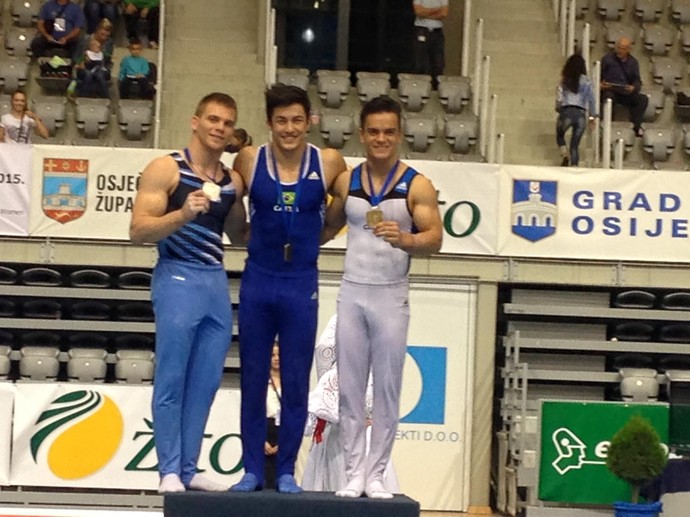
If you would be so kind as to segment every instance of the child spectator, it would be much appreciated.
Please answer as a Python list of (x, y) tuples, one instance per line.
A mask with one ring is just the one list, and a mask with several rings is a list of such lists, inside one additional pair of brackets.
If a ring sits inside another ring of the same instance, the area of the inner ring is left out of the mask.
[(110, 79), (110, 74), (106, 66), (102, 43), (96, 38), (92, 37), (89, 41), (81, 62), (76, 65), (77, 75), (77, 90), (80, 96), (94, 97), (109, 98), (108, 89), (108, 82)]
[[(142, 48), (142, 42), (138, 39), (132, 39), (129, 46), (130, 55), (123, 58), (120, 65), (119, 76), (119, 86), (120, 98), (124, 99), (133, 98), (137, 98), (152, 99), (155, 93), (154, 89), (149, 80), (151, 69), (149, 61), (141, 56)], [(135, 84), (138, 88), (138, 94), (134, 96), (133, 87)]]

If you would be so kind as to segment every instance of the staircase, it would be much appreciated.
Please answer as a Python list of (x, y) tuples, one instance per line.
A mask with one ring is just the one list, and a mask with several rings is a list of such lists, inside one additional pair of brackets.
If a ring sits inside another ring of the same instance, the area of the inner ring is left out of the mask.
[(190, 121), (197, 103), (207, 93), (218, 91), (231, 94), (238, 104), (238, 126), (246, 129), (256, 142), (261, 143), (265, 138), (265, 116), (263, 95), (264, 83), (264, 67), (258, 55), (260, 1), (254, 0), (204, 0), (202, 9), (198, 2), (186, 0), (166, 0), (165, 41), (163, 63), (161, 121), (160, 148), (180, 148), (188, 143), (190, 132)]
[[(550, 0), (481, 0), (473, 2), (472, 19), (484, 18), (483, 54), (491, 56), (490, 93), (498, 94), (497, 130), (506, 134), (504, 154), (504, 163), (539, 165), (553, 165), (561, 162), (555, 140), (556, 114), (554, 110), (555, 93), (564, 59), (561, 55), (558, 29), (554, 19)], [(588, 157), (588, 153), (583, 153), (583, 163)], [(584, 138), (580, 149), (588, 143)]]

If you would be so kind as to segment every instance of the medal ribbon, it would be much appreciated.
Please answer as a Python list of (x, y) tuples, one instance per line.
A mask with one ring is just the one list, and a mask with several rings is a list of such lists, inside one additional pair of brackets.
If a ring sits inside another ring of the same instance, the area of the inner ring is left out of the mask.
[(382, 187), (378, 194), (376, 194), (373, 184), (370, 168), (368, 164), (366, 168), (370, 190), (370, 202), (372, 207), (378, 207), (384, 196), (395, 174), (399, 164), (399, 160), (397, 160), (389, 171)]
[(275, 179), (276, 188), (278, 196), (278, 201), (281, 207), (282, 216), (287, 234), (287, 244), (290, 244), (293, 227), (296, 213), (298, 210), (298, 205), (303, 181), (306, 176), (304, 169), (305, 169), (308, 147), (302, 155), (297, 182), (295, 189), (295, 196), (291, 211), (288, 213), (283, 195), (283, 190), (279, 175), (278, 167), (274, 153), (270, 151)]

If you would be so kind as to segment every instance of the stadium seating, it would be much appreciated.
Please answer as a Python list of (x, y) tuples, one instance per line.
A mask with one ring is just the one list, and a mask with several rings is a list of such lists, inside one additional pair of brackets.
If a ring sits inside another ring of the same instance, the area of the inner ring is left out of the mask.
[(70, 381), (89, 382), (104, 382), (106, 377), (107, 368), (106, 359), (107, 354), (105, 350), (97, 348), (73, 348), (68, 351), (67, 376)]
[(8, 345), (0, 345), (0, 379), (8, 379), (10, 373), (11, 365), (10, 355), (11, 349)]
[(101, 132), (107, 128), (110, 120), (110, 100), (97, 98), (78, 98), (76, 101), (76, 119), (77, 127), (81, 129), (85, 138), (97, 142)]
[(0, 85), (5, 93), (12, 93), (17, 90), (26, 86), (29, 74), (29, 57), (8, 56), (0, 59)]
[(21, 348), (21, 357), (19, 363), (19, 367), (20, 377), (25, 380), (38, 381), (53, 381), (57, 380), (60, 366), (59, 359), (59, 349), (56, 347), (42, 346), (25, 346)]
[(411, 150), (415, 152), (425, 152), (433, 142), (437, 134), (437, 124), (435, 118), (423, 116), (413, 116), (409, 114), (404, 118), (403, 125), (403, 133), (410, 146)]
[(597, 11), (601, 17), (607, 20), (619, 20), (625, 11), (625, 0), (597, 0), (596, 4), (597, 6)]
[(675, 133), (673, 129), (669, 128), (648, 128), (645, 132), (643, 138), (643, 149), (650, 154), (654, 162), (666, 161), (675, 147)]
[(317, 80), (317, 90), (322, 103), (329, 108), (339, 108), (350, 93), (350, 72), (343, 70), (319, 70), (316, 72)]
[(42, 3), (42, 0), (11, 0), (10, 9), (11, 16), (15, 25), (22, 27), (34, 27), (37, 21)]
[(147, 350), (139, 350), (123, 349), (116, 352), (117, 361), (115, 365), (115, 372), (116, 382), (120, 383), (135, 384), (151, 384), (153, 379), (154, 367), (154, 352)]
[(111, 286), (111, 277), (107, 272), (94, 269), (83, 269), (81, 270), (76, 270), (69, 275), (69, 282), (71, 286), (76, 287), (99, 288), (106, 288)]
[(351, 115), (335, 112), (322, 112), (320, 119), (320, 130), (323, 137), (328, 143), (329, 146), (338, 149), (342, 148), (345, 143), (352, 135), (354, 131), (354, 121)]
[(390, 91), (390, 74), (383, 72), (357, 72), (356, 75), (357, 81), (356, 85), (359, 99), (364, 103), (378, 96), (384, 95), (388, 95)]
[(48, 130), (51, 136), (55, 136), (57, 130), (64, 126), (66, 119), (66, 99), (61, 97), (52, 97), (40, 96), (32, 99), (33, 108), (35, 112), (41, 119)]
[(424, 106), (428, 101), (431, 94), (431, 76), (420, 74), (406, 74), (402, 73), (398, 75), (398, 95), (400, 99), (407, 111), (416, 112), (421, 111)]
[(118, 103), (118, 120), (120, 129), (125, 133), (128, 140), (141, 140), (146, 132), (150, 130), (153, 118), (153, 112), (154, 106), (153, 101), (147, 100), (121, 99)]
[(309, 81), (309, 70), (305, 68), (277, 68), (277, 82), (280, 83), (296, 86), (306, 91), (308, 89)]
[(665, 0), (635, 0), (634, 12), (641, 22), (655, 22), (659, 20), (662, 14), (664, 8)]
[(25, 28), (17, 27), (13, 27), (8, 29), (5, 36), (5, 48), (10, 56), (24, 57), (32, 55), (30, 45), (35, 31)]
[(479, 121), (477, 117), (469, 115), (465, 115), (455, 116), (447, 115), (445, 118), (445, 124), (444, 131), (445, 137), (453, 152), (465, 154), (469, 152), (472, 147), (476, 146), (479, 133)]

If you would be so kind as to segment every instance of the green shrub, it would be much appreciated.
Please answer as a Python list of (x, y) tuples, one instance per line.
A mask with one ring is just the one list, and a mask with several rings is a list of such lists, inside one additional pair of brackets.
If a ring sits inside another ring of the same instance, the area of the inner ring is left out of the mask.
[(609, 448), (606, 463), (611, 472), (631, 485), (632, 491), (632, 503), (638, 503), (640, 488), (647, 482), (659, 476), (662, 472), (667, 462), (666, 452), (662, 448), (659, 436), (649, 421), (638, 414), (631, 417), (629, 421), (614, 435)]

